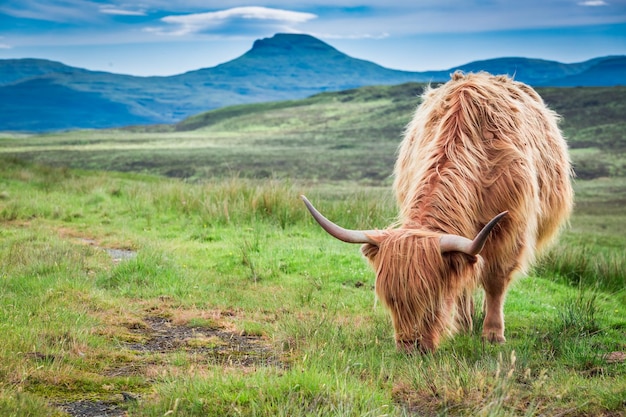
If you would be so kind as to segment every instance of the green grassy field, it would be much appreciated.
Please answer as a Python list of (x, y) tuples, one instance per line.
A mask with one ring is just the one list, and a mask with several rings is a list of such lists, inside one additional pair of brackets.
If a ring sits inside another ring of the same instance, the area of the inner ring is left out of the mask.
[[(303, 192), (334, 221), (353, 228), (385, 227), (396, 217), (388, 177), (405, 120), (409, 119), (417, 92), (395, 86), (319, 96), (300, 102), (227, 109), (198, 116), (193, 125), (129, 130), (80, 132), (0, 139), (0, 416), (130, 415), (134, 416), (315, 415), (361, 416), (448, 415), (487, 416), (623, 416), (626, 403), (626, 178), (619, 174), (622, 141), (573, 145), (573, 152), (598, 152), (615, 163), (576, 181), (576, 211), (558, 245), (543, 257), (531, 274), (514, 283), (505, 306), (507, 344), (493, 347), (480, 341), (480, 312), (473, 333), (446, 340), (436, 354), (407, 356), (396, 352), (389, 315), (373, 298), (373, 275), (355, 247), (333, 240), (312, 222), (298, 197)], [(158, 177), (154, 173), (183, 177), (187, 180)], [(64, 166), (112, 170), (78, 170)]]
[[(395, 351), (389, 318), (383, 308), (374, 305), (373, 276), (354, 247), (332, 240), (311, 223), (296, 196), (305, 191), (333, 218), (355, 228), (382, 224), (393, 217), (393, 209), (377, 188), (351, 191), (272, 181), (228, 180), (197, 184), (126, 174), (82, 172), (33, 166), (4, 159), (0, 184), (0, 292), (0, 331), (3, 335), (0, 366), (0, 415), (60, 415), (78, 404), (99, 404), (134, 415), (406, 415), (415, 412), (419, 415), (621, 415), (626, 397), (626, 365), (624, 361), (626, 320), (624, 212), (615, 209), (626, 187), (624, 179), (603, 179), (576, 184), (583, 202), (562, 242), (530, 277), (522, 278), (512, 287), (506, 306), (508, 343), (503, 346), (484, 345), (476, 334), (459, 336), (444, 343), (440, 351), (431, 356), (406, 356)], [(123, 392), (139, 400), (124, 401)], [(113, 259), (120, 250), (128, 259)]]

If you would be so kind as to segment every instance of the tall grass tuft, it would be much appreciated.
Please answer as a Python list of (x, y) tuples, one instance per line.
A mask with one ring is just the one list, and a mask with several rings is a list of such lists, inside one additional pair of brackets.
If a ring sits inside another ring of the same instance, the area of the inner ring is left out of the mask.
[[(172, 219), (188, 219), (207, 227), (243, 224), (253, 224), (259, 221), (276, 225), (281, 229), (300, 224), (309, 224), (312, 220), (298, 196), (305, 193), (328, 218), (347, 227), (364, 229), (383, 228), (394, 222), (396, 213), (394, 201), (389, 190), (371, 189), (355, 191), (350, 184), (336, 188), (312, 188), (306, 185), (275, 179), (259, 180), (236, 177), (209, 180), (199, 183), (188, 183), (178, 180), (157, 179), (153, 177), (130, 177), (123, 175), (104, 175), (100, 173), (83, 173), (79, 175), (64, 168), (54, 168), (22, 163), (18, 161), (0, 167), (0, 173), (19, 190), (19, 183), (26, 183), (37, 186), (28, 188), (29, 196), (2, 189), (3, 196), (0, 200), (0, 220), (10, 221), (37, 218), (48, 218), (70, 221), (85, 216), (84, 210), (100, 210), (104, 216), (116, 216), (130, 214), (137, 218), (143, 219), (150, 225)], [(74, 199), (67, 205), (68, 194)], [(110, 212), (111, 208), (119, 213)]]
[(192, 218), (198, 220), (207, 227), (212, 226), (239, 224), (252, 224), (259, 221), (274, 224), (283, 229), (293, 225), (311, 222), (311, 218), (300, 198), (300, 194), (308, 194), (324, 214), (333, 220), (347, 227), (368, 229), (375, 228), (383, 228), (394, 221), (395, 207), (392, 200), (379, 195), (379, 191), (353, 192), (338, 197), (332, 193), (309, 190), (305, 187), (282, 181), (271, 180), (261, 181), (234, 177), (227, 180), (212, 181), (201, 184), (189, 184), (179, 181), (164, 181), (146, 186), (146, 183), (127, 184), (116, 191), (119, 196), (126, 197), (131, 211), (137, 216), (149, 218), (156, 212)]
[(132, 184), (119, 191), (138, 203), (133, 209), (139, 214), (155, 210), (198, 219), (205, 225), (211, 226), (254, 222), (260, 220), (276, 224), (283, 228), (303, 220), (305, 213), (299, 206), (298, 193), (292, 185), (283, 182), (273, 181), (263, 182), (232, 177), (230, 180), (207, 182), (201, 185), (184, 183), (179, 181), (164, 181), (147, 187), (143, 184)]
[(541, 276), (554, 278), (556, 280), (570, 285), (602, 290), (616, 293), (623, 292), (626, 287), (626, 251), (601, 251), (595, 250), (590, 246), (582, 246), (560, 246), (552, 249), (540, 259), (535, 269), (536, 273)]
[(599, 351), (610, 349), (605, 345), (608, 328), (603, 327), (599, 292), (582, 288), (577, 291), (571, 293), (556, 306), (555, 316), (544, 322), (542, 326), (536, 326), (532, 331), (528, 332), (528, 337), (517, 347), (523, 363), (540, 363), (545, 360), (545, 367), (557, 362), (580, 372), (596, 372), (597, 368), (603, 366), (602, 356)]
[(596, 292), (580, 291), (578, 296), (563, 304), (559, 310), (559, 320), (556, 329), (556, 333), (561, 336), (568, 335), (575, 337), (586, 337), (594, 334), (600, 330), (597, 318), (598, 312), (597, 300), (598, 296)]

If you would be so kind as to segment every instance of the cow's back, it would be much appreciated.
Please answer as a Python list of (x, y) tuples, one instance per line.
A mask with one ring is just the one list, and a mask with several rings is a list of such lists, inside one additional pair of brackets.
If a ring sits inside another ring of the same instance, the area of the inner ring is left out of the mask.
[(497, 250), (499, 260), (510, 257), (523, 270), (532, 259), (535, 249), (551, 240), (571, 212), (573, 195), (570, 183), (570, 167), (566, 143), (557, 127), (557, 115), (547, 108), (536, 92), (527, 86), (503, 76), (494, 76), (484, 73), (464, 75), (456, 72), (449, 82), (435, 89), (427, 90), (401, 144), (395, 170), (394, 186), (400, 210), (400, 223), (471, 237), (497, 213), (507, 210), (511, 213), (485, 249), (486, 258)]

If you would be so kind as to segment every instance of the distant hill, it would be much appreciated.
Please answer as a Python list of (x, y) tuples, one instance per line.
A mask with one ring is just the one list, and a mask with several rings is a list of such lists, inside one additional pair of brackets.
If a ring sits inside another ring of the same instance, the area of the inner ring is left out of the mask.
[(87, 70), (71, 67), (58, 62), (40, 59), (7, 59), (5, 60), (0, 60), (0, 86), (10, 84), (18, 81), (49, 74), (70, 74), (78, 72), (88, 72)]
[(216, 66), (167, 77), (139, 77), (75, 68), (56, 62), (36, 59), (0, 60), (0, 131), (49, 131), (62, 129), (114, 127), (137, 124), (176, 123), (194, 114), (231, 105), (303, 98), (325, 91), (338, 91), (369, 85), (392, 85), (408, 82), (445, 82), (453, 70), (474, 71), (484, 70), (496, 74), (509, 74), (521, 81), (537, 86), (603, 86), (626, 85), (626, 56), (597, 58), (583, 63), (571, 64), (524, 58), (503, 58), (474, 62), (442, 71), (412, 72), (389, 69), (368, 61), (352, 58), (318, 39), (308, 35), (278, 34), (270, 38), (256, 40), (249, 51), (234, 60)]
[(1, 108), (0, 115), (0, 126), (11, 126), (11, 130), (34, 131), (64, 130), (74, 128), (79, 120), (82, 128), (101, 128), (132, 124), (143, 123), (145, 119), (132, 113), (126, 104), (119, 102), (113, 101), (96, 93), (76, 90), (63, 85), (54, 83), (53, 79), (42, 77), (37, 77), (18, 83), (9, 85), (1, 89), (2, 102), (11, 103)]
[(624, 81), (626, 68), (626, 57), (606, 57), (606, 58), (595, 61), (583, 71), (577, 73), (569, 74), (561, 78), (557, 78), (550, 80), (549, 85), (558, 87), (577, 86), (603, 86), (626, 85)]
[[(77, 168), (143, 172), (199, 180), (210, 178), (268, 178), (313, 181), (354, 181), (372, 185), (389, 185), (399, 142), (425, 87), (425, 83), (406, 83), (388, 86), (366, 86), (355, 89), (320, 93), (303, 99), (239, 105), (221, 108), (195, 115), (175, 125), (157, 125), (40, 135), (18, 135), (0, 140), (0, 158), (15, 158), (44, 164)], [(620, 87), (586, 87), (576, 88), (538, 87), (537, 91), (550, 107), (563, 116), (560, 126), (568, 142), (578, 179), (618, 176), (626, 178), (626, 86)], [(623, 210), (623, 206), (616, 203), (614, 210)]]

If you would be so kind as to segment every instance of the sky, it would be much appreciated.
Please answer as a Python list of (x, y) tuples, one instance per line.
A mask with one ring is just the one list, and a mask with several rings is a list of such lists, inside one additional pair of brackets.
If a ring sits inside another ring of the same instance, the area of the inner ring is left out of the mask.
[(277, 33), (302, 33), (314, 36), (352, 57), (368, 60), (389, 68), (413, 71), (440, 70), (478, 60), (511, 56), (546, 59), (570, 63), (607, 55), (626, 55), (626, 0), (324, 0), (320, 1), (278, 0), (270, 1), (196, 0), (0, 0), (0, 59), (19, 58), (43, 58), (82, 68), (141, 76), (178, 74), (197, 69), (211, 67), (236, 58), (252, 48), (254, 40), (270, 37)]

